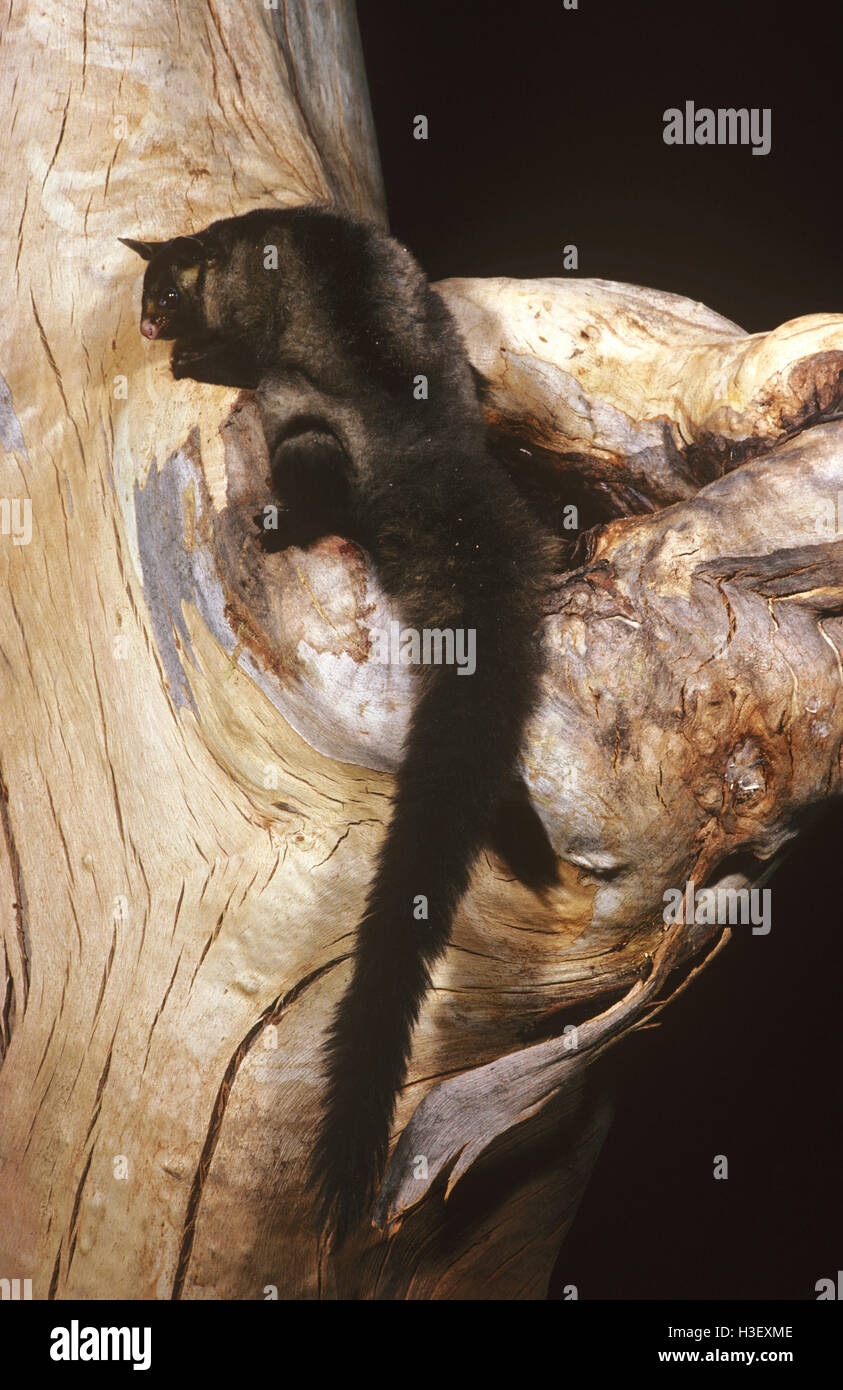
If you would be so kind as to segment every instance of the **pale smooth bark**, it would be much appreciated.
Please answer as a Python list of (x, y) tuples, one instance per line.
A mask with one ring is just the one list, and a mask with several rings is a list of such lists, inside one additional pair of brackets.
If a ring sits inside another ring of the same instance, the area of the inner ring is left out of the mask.
[[(755, 882), (812, 809), (840, 790), (841, 696), (840, 390), (843, 320), (819, 315), (753, 338), (701, 306), (662, 293), (595, 281), (451, 281), (442, 286), (476, 364), (493, 382), (489, 411), (497, 442), (553, 520), (572, 486), (586, 486), (616, 520), (592, 536), (548, 600), (544, 697), (523, 751), (528, 781), (560, 856), (561, 886), (544, 905), (484, 855), (420, 1022), (395, 1137), (416, 1113), (429, 1177), (395, 1154), (384, 1209), (404, 1222), (390, 1240), (373, 1229), (332, 1260), (319, 1251), (305, 1169), (320, 1105), (323, 1026), (348, 979), (348, 954), (380, 834), (412, 693), (410, 674), (369, 661), (370, 631), (392, 617), (361, 552), (336, 538), (309, 552), (266, 556), (255, 547), (252, 515), (265, 496), (266, 453), (249, 396), (170, 378), (165, 347), (143, 345), (137, 330), (139, 265), (116, 237), (164, 237), (258, 205), (332, 199), (383, 222), (384, 207), (353, 10), (346, 3), (287, 3), (277, 15), (262, 8), (143, 0), (131, 7), (50, 1), (12, 5), (3, 40), (5, 265), (0, 396), (0, 498), (32, 502), (32, 540), (0, 537), (0, 929), (0, 1277), (32, 1278), (34, 1297), (223, 1298), (381, 1298), (540, 1297), (610, 1118), (586, 1064), (613, 1036), (650, 1018), (666, 963), (693, 962), (718, 939), (709, 929), (663, 933), (663, 891), (748, 851), (730, 882)], [(628, 1000), (584, 1035), (576, 1057), (533, 1048), (571, 1008), (600, 1010), (627, 990)], [(479, 1161), (448, 1198), (427, 1185), (465, 1147)]]

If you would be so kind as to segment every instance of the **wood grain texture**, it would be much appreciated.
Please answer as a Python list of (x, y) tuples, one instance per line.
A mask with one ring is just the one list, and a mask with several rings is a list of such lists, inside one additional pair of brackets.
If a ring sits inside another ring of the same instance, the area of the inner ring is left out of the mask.
[[(384, 205), (353, 15), (348, 4), (285, 4), (281, 13), (186, 0), (133, 5), (15, 3), (5, 24), (2, 106), (9, 142), (1, 187), (6, 278), (0, 361), (0, 498), (32, 501), (31, 543), (0, 537), (0, 942), (0, 1276), (32, 1278), (35, 1297), (262, 1298), (268, 1284), (283, 1298), (540, 1298), (609, 1122), (609, 1108), (586, 1063), (609, 1037), (602, 1025), (547, 1109), (526, 1104), (534, 1053), (573, 1011), (601, 1016), (624, 996), (638, 1001), (663, 941), (662, 899), (704, 859), (711, 873), (743, 856), (730, 882), (757, 882), (811, 813), (840, 790), (841, 660), (842, 319), (818, 315), (752, 338), (702, 306), (659, 292), (595, 281), (451, 281), (442, 286), (476, 364), (490, 379), (493, 438), (552, 522), (572, 486), (597, 499), (610, 521), (584, 541), (547, 603), (544, 693), (523, 753), (529, 785), (560, 857), (560, 888), (544, 905), (484, 855), (421, 1020), (395, 1132), (438, 1105), (435, 1140), (446, 1166), (463, 1146), (462, 1115), (436, 1087), (458, 1077), (470, 1098), (476, 1162), (444, 1203), (445, 1170), (420, 1202), (402, 1200), (403, 1223), (392, 1237), (365, 1231), (332, 1261), (319, 1252), (304, 1173), (320, 1102), (320, 1037), (341, 990), (413, 694), (409, 673), (370, 660), (370, 631), (392, 617), (361, 552), (336, 537), (309, 552), (268, 556), (254, 546), (251, 518), (265, 491), (266, 457), (249, 396), (170, 378), (164, 345), (144, 346), (137, 332), (138, 267), (117, 236), (163, 237), (264, 203), (333, 198), (382, 222)], [(713, 941), (693, 927), (670, 944), (686, 971)], [(498, 1061), (513, 1083), (492, 1095), (482, 1068)], [(641, 1025), (659, 1002), (654, 995), (616, 1031)]]

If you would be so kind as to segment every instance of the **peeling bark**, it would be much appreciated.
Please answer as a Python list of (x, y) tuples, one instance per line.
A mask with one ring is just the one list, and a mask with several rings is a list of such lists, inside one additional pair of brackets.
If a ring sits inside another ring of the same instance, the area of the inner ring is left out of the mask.
[[(664, 933), (663, 894), (696, 872), (734, 884), (759, 883), (779, 852), (841, 787), (841, 378), (843, 318), (817, 315), (753, 336), (679, 296), (598, 281), (449, 281), (441, 287), (491, 388), (489, 416), (496, 447), (550, 522), (572, 490), (603, 526), (581, 538), (547, 603), (544, 694), (523, 751), (528, 784), (560, 857), (560, 889), (541, 904), (489, 852), (479, 864), (418, 1028), (382, 1212), (402, 1223), (390, 1239), (368, 1230), (333, 1260), (319, 1251), (305, 1174), (321, 1096), (320, 1047), (326, 1021), (349, 976), (348, 954), (380, 835), (412, 694), (409, 673), (369, 662), (369, 632), (392, 616), (360, 550), (336, 537), (307, 553), (263, 554), (250, 526), (267, 470), (262, 438), (249, 396), (170, 378), (164, 347), (145, 350), (136, 331), (137, 268), (117, 236), (164, 237), (258, 205), (333, 198), (382, 222), (384, 206), (353, 14), (347, 3), (287, 3), (282, 12), (146, 0), (127, 11), (76, 2), (14, 5), (5, 28), (4, 117), (11, 136), (2, 192), (9, 282), (0, 356), (0, 498), (32, 500), (32, 542), (0, 538), (0, 686), (4, 736), (0, 756), (0, 1275), (32, 1278), (35, 1297), (260, 1298), (269, 1283), (285, 1298), (540, 1298), (610, 1119), (589, 1064), (611, 1040), (646, 1022), (718, 942), (707, 927)], [(562, 1023), (585, 1017), (575, 1062), (562, 1049)], [(444, 1202), (449, 1167), (462, 1152), (473, 1163)], [(407, 1161), (429, 1148), (428, 1177), (416, 1180)]]

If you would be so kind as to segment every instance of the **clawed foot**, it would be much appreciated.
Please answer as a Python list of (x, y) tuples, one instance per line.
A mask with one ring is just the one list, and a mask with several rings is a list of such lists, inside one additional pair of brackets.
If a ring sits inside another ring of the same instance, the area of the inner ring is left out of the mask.
[(189, 368), (203, 359), (206, 354), (198, 350), (180, 349), (174, 349), (171, 359), (171, 369), (174, 379), (182, 379), (191, 375)]
[(171, 356), (171, 369), (174, 379), (180, 379), (193, 376), (195, 368), (202, 363), (209, 363), (215, 352), (219, 352), (219, 345), (216, 341), (207, 338), (201, 339), (181, 339), (174, 345)]
[(254, 520), (259, 532), (257, 539), (260, 546), (267, 553), (277, 553), (290, 548), (308, 549), (325, 535), (324, 529), (295, 516), (290, 512), (278, 508), (274, 519), (275, 524), (271, 526), (265, 525), (268, 519), (263, 511), (255, 513)]
[(174, 380), (188, 378), (208, 384), (224, 385), (244, 389), (255, 389), (260, 375), (248, 351), (241, 346), (209, 333), (178, 340), (173, 349), (171, 357), (171, 369)]

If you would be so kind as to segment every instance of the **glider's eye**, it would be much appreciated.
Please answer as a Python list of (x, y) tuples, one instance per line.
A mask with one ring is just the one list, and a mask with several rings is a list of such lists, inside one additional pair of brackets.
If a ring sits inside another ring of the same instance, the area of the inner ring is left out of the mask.
[(174, 288), (169, 288), (159, 297), (158, 306), (163, 309), (170, 307), (178, 301), (179, 297), (179, 292)]

